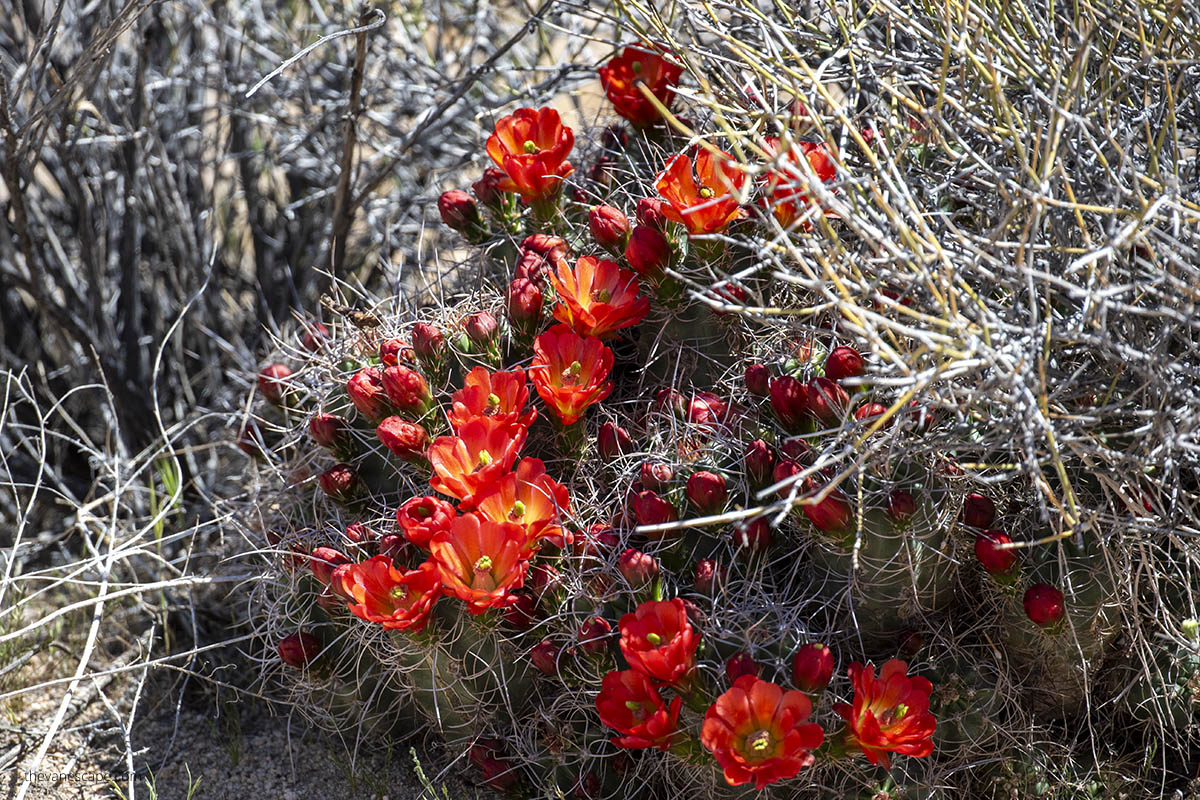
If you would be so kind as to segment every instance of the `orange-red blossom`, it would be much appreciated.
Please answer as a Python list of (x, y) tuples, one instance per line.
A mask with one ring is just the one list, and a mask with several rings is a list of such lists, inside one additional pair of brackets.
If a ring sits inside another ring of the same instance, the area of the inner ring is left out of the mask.
[(907, 663), (897, 659), (891, 659), (883, 665), (877, 678), (873, 665), (864, 666), (857, 662), (851, 664), (848, 671), (854, 688), (853, 704), (837, 703), (833, 709), (847, 721), (845, 741), (849, 748), (861, 750), (871, 764), (882, 764), (885, 768), (890, 766), (890, 752), (919, 757), (928, 756), (933, 750), (932, 736), (936, 727), (936, 718), (928, 711), (932, 685), (925, 677), (907, 677)]
[(573, 172), (571, 164), (566, 160), (573, 146), (574, 136), (571, 128), (563, 126), (558, 111), (548, 106), (538, 109), (522, 108), (499, 120), (486, 145), (487, 153), (507, 177), (497, 183), (500, 190), (519, 193), (528, 204), (553, 198), (559, 193), (563, 179)]
[(387, 629), (419, 631), (425, 627), (433, 605), (441, 593), (441, 578), (432, 564), (425, 562), (416, 569), (402, 572), (394, 567), (390, 557), (379, 555), (360, 563), (345, 565), (335, 573), (343, 596), (350, 598), (349, 609), (356, 616), (367, 621), (378, 623)]
[(662, 210), (667, 219), (685, 225), (691, 235), (716, 233), (724, 230), (740, 213), (738, 195), (748, 176), (727, 152), (703, 149), (696, 158), (694, 173), (692, 160), (685, 154), (675, 156), (656, 179), (655, 188), (665, 200)]
[(559, 302), (554, 311), (555, 318), (582, 336), (604, 337), (614, 331), (636, 325), (647, 315), (650, 306), (648, 298), (640, 296), (637, 275), (632, 271), (621, 269), (615, 262), (586, 256), (579, 259), (573, 270), (562, 261), (551, 277)]
[(563, 324), (554, 326), (536, 338), (534, 344), (534, 356), (528, 372), (539, 394), (564, 425), (572, 425), (579, 419), (589, 406), (606, 398), (614, 386), (608, 379), (613, 363), (613, 352), (597, 338), (580, 336)]
[(516, 601), (515, 591), (523, 586), (529, 564), (524, 527), (512, 523), (494, 522), (472, 513), (456, 518), (449, 529), (436, 534), (430, 542), (431, 559), (436, 565), (445, 591), (466, 602), (469, 613), (480, 614), (491, 608), (504, 607)]

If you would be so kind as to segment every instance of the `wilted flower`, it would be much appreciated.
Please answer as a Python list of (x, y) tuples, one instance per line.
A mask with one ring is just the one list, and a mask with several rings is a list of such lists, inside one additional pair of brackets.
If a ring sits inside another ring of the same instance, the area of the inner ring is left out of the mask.
[(599, 68), (599, 75), (606, 94), (618, 114), (636, 126), (647, 126), (657, 123), (663, 118), (657, 106), (646, 98), (639, 87), (644, 86), (665, 108), (669, 108), (674, 98), (674, 90), (682, 71), (682, 67), (664, 59), (657, 54), (636, 47), (626, 46), (619, 56), (615, 56), (605, 65)]
[(557, 325), (535, 338), (534, 355), (529, 374), (539, 394), (564, 425), (573, 425), (589, 406), (606, 398), (613, 388), (612, 382), (607, 380), (613, 364), (613, 352), (596, 338), (580, 336), (564, 325)]
[(489, 488), (501, 476), (510, 471), (527, 436), (527, 430), (524, 426), (499, 422), (485, 417), (477, 417), (460, 426), (457, 436), (438, 437), (429, 448), (427, 455), (434, 473), (430, 480), (431, 486), (437, 491), (462, 501), (463, 510), (473, 510), (476, 495)]
[(446, 501), (433, 496), (413, 497), (401, 505), (396, 514), (396, 519), (407, 540), (423, 548), (427, 548), (430, 541), (437, 533), (449, 529), (457, 514), (453, 505)]
[(678, 719), (683, 698), (675, 697), (668, 707), (649, 679), (641, 673), (634, 670), (608, 672), (602, 680), (601, 689), (596, 699), (596, 708), (602, 723), (625, 735), (611, 739), (614, 745), (628, 749), (656, 748), (664, 751), (670, 747), (678, 730)]
[(518, 192), (527, 203), (547, 200), (557, 195), (561, 188), (562, 179), (574, 172), (571, 164), (566, 160), (574, 144), (574, 135), (570, 128), (563, 126), (558, 111), (548, 106), (539, 109), (521, 108), (498, 121), (486, 145), (488, 155), (506, 174), (507, 178), (496, 185), (502, 190)]
[(926, 678), (907, 676), (907, 664), (903, 661), (892, 659), (885, 663), (876, 679), (874, 667), (853, 662), (848, 669), (854, 689), (853, 704), (837, 703), (833, 709), (848, 722), (844, 740), (848, 747), (861, 750), (869, 762), (890, 768), (890, 752), (919, 757), (929, 756), (933, 748), (932, 738), (937, 722), (928, 709), (932, 686)]
[(523, 528), (515, 524), (494, 522), (472, 514), (457, 516), (449, 529), (437, 533), (430, 542), (431, 559), (435, 562), (445, 589), (465, 602), (470, 613), (479, 615), (490, 608), (507, 606), (516, 599), (512, 592), (522, 587), (528, 567), (528, 561), (524, 551), (526, 536)]
[(637, 276), (632, 272), (621, 269), (614, 261), (583, 257), (577, 261), (573, 271), (562, 262), (550, 278), (560, 301), (554, 310), (554, 317), (582, 336), (604, 337), (614, 331), (636, 325), (648, 314), (650, 304), (648, 298), (640, 296)]
[(670, 601), (646, 601), (638, 605), (634, 612), (623, 615), (619, 622), (621, 650), (626, 660), (633, 668), (654, 679), (666, 683), (674, 683), (686, 678), (695, 666), (695, 654), (699, 644), (699, 639), (687, 617), (686, 605), (677, 598)]
[(738, 216), (740, 209), (737, 194), (745, 183), (746, 175), (729, 154), (722, 151), (713, 152), (704, 148), (696, 158), (694, 175), (692, 160), (685, 154), (674, 156), (656, 180), (655, 187), (666, 202), (662, 209), (665, 216), (675, 222), (685, 225), (691, 235), (721, 232)]
[(350, 599), (350, 611), (365, 621), (378, 623), (387, 629), (417, 631), (424, 629), (433, 605), (441, 593), (441, 581), (435, 568), (430, 562), (423, 563), (417, 569), (406, 571), (397, 570), (388, 556), (378, 555), (366, 561), (339, 569), (340, 593)]

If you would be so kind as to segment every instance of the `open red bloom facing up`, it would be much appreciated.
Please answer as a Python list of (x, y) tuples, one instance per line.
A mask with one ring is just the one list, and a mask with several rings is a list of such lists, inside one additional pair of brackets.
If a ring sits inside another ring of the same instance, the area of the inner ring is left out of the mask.
[(662, 750), (668, 749), (678, 730), (678, 720), (682, 699), (676, 696), (668, 707), (647, 677), (636, 670), (612, 671), (604, 676), (600, 692), (596, 699), (596, 707), (602, 723), (626, 735), (612, 738), (613, 745), (627, 749), (656, 748)]
[(800, 691), (785, 691), (777, 685), (753, 675), (744, 675), (707, 710), (701, 732), (701, 744), (711, 752), (723, 768), (726, 781), (734, 786), (753, 781), (759, 790), (771, 783), (792, 778), (804, 767), (813, 764), (814, 758), (810, 751), (821, 745), (825, 736), (819, 724), (806, 722), (811, 712), (810, 700)]
[(460, 500), (464, 511), (474, 509), (475, 495), (492, 484), (501, 476), (510, 471), (527, 436), (527, 429), (522, 425), (507, 424), (484, 417), (478, 417), (461, 426), (457, 436), (439, 437), (431, 445), (427, 455), (434, 473), (429, 482), (435, 490)]
[(431, 496), (413, 497), (400, 506), (396, 513), (397, 521), (409, 541), (426, 549), (430, 541), (435, 534), (450, 527), (456, 515), (455, 507), (443, 499)]
[(486, 148), (489, 156), (508, 176), (497, 185), (502, 191), (518, 192), (527, 203), (551, 198), (561, 190), (562, 179), (574, 172), (571, 164), (566, 160), (574, 144), (573, 130), (562, 125), (558, 112), (554, 108), (544, 107), (539, 109), (521, 108), (497, 122), (494, 132), (487, 141)]
[(564, 532), (559, 523), (560, 513), (569, 508), (569, 494), (567, 488), (546, 475), (544, 463), (540, 459), (524, 458), (518, 465), (516, 471), (500, 478), (476, 497), (478, 513), (483, 517), (496, 522), (518, 524), (526, 531), (529, 552), (536, 548), (539, 540), (545, 538), (561, 548), (570, 542), (564, 542)]
[(527, 427), (536, 419), (537, 411), (532, 407), (525, 409), (529, 394), (524, 370), (491, 373), (485, 368), (477, 365), (465, 378), (463, 387), (452, 395), (452, 409), (448, 418), (456, 431), (473, 418), (486, 417), (501, 423), (517, 424)]
[(607, 380), (613, 364), (613, 352), (596, 338), (580, 336), (564, 325), (559, 324), (540, 335), (534, 340), (534, 355), (529, 374), (540, 396), (559, 418), (563, 425), (573, 425), (590, 405), (602, 401), (612, 391), (613, 383)]
[(699, 638), (689, 622), (684, 602), (677, 598), (670, 601), (647, 601), (640, 604), (634, 612), (623, 615), (619, 622), (621, 650), (629, 664), (635, 669), (654, 679), (667, 683), (673, 683), (687, 676), (695, 666), (695, 654), (699, 644)]
[[(775, 136), (765, 140), (765, 150), (780, 161), (766, 176), (766, 195), (764, 199), (781, 226), (787, 229), (809, 210), (809, 199), (804, 189), (810, 179), (810, 174), (800, 162), (800, 155), (804, 157), (816, 178), (825, 183), (836, 179), (837, 170), (830, 149), (825, 143), (797, 142), (790, 146)], [(826, 211), (826, 216), (837, 216), (831, 212)], [(812, 226), (805, 223), (806, 229)]]
[(635, 125), (648, 126), (662, 120), (662, 113), (638, 88), (642, 84), (665, 107), (670, 107), (675, 95), (674, 90), (682, 73), (682, 67), (666, 60), (654, 53), (627, 45), (620, 55), (613, 58), (598, 70), (605, 93), (619, 115)]
[(837, 703), (833, 709), (847, 721), (846, 742), (849, 747), (860, 749), (871, 763), (889, 767), (891, 752), (920, 757), (928, 756), (933, 750), (932, 738), (937, 722), (928, 709), (932, 685), (926, 678), (906, 676), (907, 664), (899, 659), (891, 659), (883, 665), (877, 679), (873, 665), (864, 666), (857, 662), (851, 664), (848, 671), (854, 687), (853, 704)]
[(456, 517), (450, 528), (435, 535), (430, 544), (431, 558), (436, 564), (445, 590), (464, 600), (471, 614), (480, 614), (491, 608), (508, 606), (518, 598), (512, 593), (523, 586), (529, 563), (525, 548), (526, 536), (523, 527), (510, 523), (497, 523), (472, 514)]
[(602, 337), (614, 331), (636, 325), (648, 314), (650, 304), (648, 298), (640, 296), (637, 275), (631, 271), (621, 269), (615, 262), (586, 256), (578, 260), (573, 270), (561, 261), (557, 271), (550, 276), (560, 302), (554, 309), (554, 317), (582, 336)]
[(334, 574), (340, 583), (340, 594), (351, 599), (348, 608), (356, 616), (367, 621), (379, 623), (386, 629), (421, 631), (425, 626), (433, 605), (441, 593), (441, 579), (433, 564), (426, 562), (416, 569), (403, 572), (396, 569), (388, 556), (379, 555), (360, 563), (345, 565)]
[(667, 200), (662, 209), (667, 218), (686, 226), (690, 234), (707, 234), (723, 231), (739, 214), (739, 201), (735, 194), (741, 190), (746, 180), (746, 175), (727, 152), (703, 149), (697, 157), (693, 174), (693, 161), (685, 154), (675, 156), (656, 180), (655, 188)]

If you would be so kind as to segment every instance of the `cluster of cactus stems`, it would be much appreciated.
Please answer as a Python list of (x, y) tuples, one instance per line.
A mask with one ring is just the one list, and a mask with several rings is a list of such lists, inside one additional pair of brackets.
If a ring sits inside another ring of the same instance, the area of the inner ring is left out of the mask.
[[(822, 796), (831, 783), (873, 797), (899, 797), (924, 785), (940, 759), (966, 751), (980, 758), (974, 796), (993, 796), (1021, 756), (990, 758), (1013, 703), (1053, 721), (1076, 713), (1120, 629), (1119, 596), (1094, 542), (1041, 548), (1022, 522), (996, 507), (1006, 494), (970, 485), (950, 454), (919, 446), (945, 419), (935, 405), (887, 388), (882, 364), (831, 327), (769, 339), (744, 311), (764, 301), (800, 304), (804, 298), (762, 272), (736, 233), (754, 227), (809, 232), (834, 217), (820, 199), (835, 191), (846, 167), (832, 143), (808, 140), (804, 108), (794, 108), (788, 127), (763, 134), (753, 169), (720, 149), (717, 137), (680, 138), (669, 124), (682, 69), (666, 51), (627, 46), (599, 70), (605, 93), (624, 122), (604, 130), (601, 153), (582, 176), (571, 164), (576, 138), (554, 108), (522, 109), (500, 119), (485, 146), (493, 164), (469, 191), (448, 190), (437, 204), (445, 225), (480, 248), (491, 301), (462, 319), (434, 309), (423, 322), (387, 321), (390, 337), (371, 327), (306, 325), (301, 352), (314, 354), (309, 367), (273, 363), (259, 372), (258, 389), (286, 433), (300, 429), (327, 454), (315, 476), (293, 475), (290, 533), (268, 530), (268, 551), (284, 578), (263, 591), (292, 630), (273, 629), (278, 657), (307, 688), (307, 701), (353, 718), (427, 724), (464, 752), (487, 784), (518, 795), (585, 798), (677, 796), (682, 787), (716, 798), (776, 790), (779, 796)], [(1143, 678), (1122, 694), (1133, 710), (1156, 703), (1186, 725), (1197, 692), (1195, 652), (1159, 664), (1169, 696)], [(238, 441), (250, 455), (269, 457), (271, 435), (251, 423)], [(617, 176), (629, 172), (654, 189), (638, 199), (617, 191)], [(880, 314), (907, 305), (905, 299), (881, 289)]]

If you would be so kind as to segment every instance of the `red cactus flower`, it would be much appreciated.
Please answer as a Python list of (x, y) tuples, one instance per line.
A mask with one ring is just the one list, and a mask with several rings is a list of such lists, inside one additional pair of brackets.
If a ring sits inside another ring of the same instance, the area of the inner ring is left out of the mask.
[(622, 269), (613, 261), (582, 256), (571, 270), (564, 261), (550, 277), (560, 302), (554, 309), (554, 317), (582, 336), (605, 337), (614, 331), (636, 325), (648, 314), (650, 305), (648, 298), (639, 295), (639, 284), (635, 273)]
[(361, 490), (362, 486), (355, 470), (347, 464), (338, 464), (326, 470), (318, 476), (319, 486), (326, 495), (339, 502), (349, 502), (357, 498)]
[(654, 276), (661, 272), (670, 263), (672, 252), (670, 243), (659, 229), (639, 224), (632, 230), (624, 251), (625, 258), (631, 267), (641, 276)]
[(769, 391), (771, 407), (783, 427), (790, 433), (799, 433), (807, 416), (808, 410), (808, 387), (801, 381), (791, 376), (785, 375), (770, 381)]
[[(789, 228), (809, 209), (809, 199), (805, 191), (809, 177), (800, 160), (801, 155), (818, 179), (823, 182), (829, 182), (836, 178), (836, 168), (829, 147), (824, 143), (798, 142), (783, 150), (787, 145), (774, 136), (765, 141), (765, 150), (774, 158), (779, 158), (779, 163), (766, 176), (767, 203), (782, 227)], [(836, 216), (831, 211), (826, 211), (826, 216)]]
[(409, 422), (399, 417), (394, 416), (385, 418), (377, 427), (376, 431), (378, 439), (392, 452), (401, 458), (412, 461), (418, 461), (423, 460), (424, 453), (429, 443), (428, 435), (424, 428), (419, 425)]
[(457, 430), (474, 418), (485, 417), (502, 424), (513, 424), (528, 427), (537, 418), (536, 408), (525, 408), (529, 396), (525, 372), (521, 370), (490, 373), (485, 367), (477, 366), (465, 378), (463, 388), (455, 392), (451, 398), (452, 408), (449, 415), (450, 424)]
[(801, 691), (785, 691), (776, 684), (745, 674), (707, 710), (701, 732), (701, 742), (722, 766), (727, 783), (734, 786), (753, 781), (760, 790), (768, 784), (794, 777), (814, 760), (811, 751), (821, 745), (825, 735), (818, 724), (806, 722), (811, 712), (811, 702)]
[(418, 418), (424, 415), (432, 405), (433, 401), (432, 395), (424, 378), (418, 373), (406, 367), (399, 365), (383, 369), (382, 383), (388, 399), (396, 410), (412, 418)]
[(674, 98), (674, 90), (682, 73), (682, 67), (664, 59), (659, 55), (636, 47), (626, 46), (620, 55), (613, 58), (598, 70), (606, 95), (619, 115), (635, 125), (645, 127), (659, 122), (662, 118), (661, 112), (642, 92), (641, 87), (645, 87), (664, 107), (669, 108)]
[(278, 643), (277, 650), (281, 659), (285, 664), (297, 668), (302, 668), (313, 662), (319, 655), (322, 645), (319, 639), (311, 634), (304, 632), (300, 632), (286, 637)]
[(496, 522), (517, 524), (526, 531), (528, 550), (535, 549), (542, 538), (560, 547), (565, 547), (564, 536), (568, 536), (560, 525), (561, 515), (571, 507), (568, 489), (547, 475), (543, 461), (535, 458), (523, 458), (515, 471), (496, 480), (475, 497), (478, 513), (483, 517)]
[(557, 110), (547, 107), (538, 109), (522, 108), (498, 121), (486, 147), (489, 156), (506, 174), (506, 178), (497, 184), (499, 189), (519, 193), (526, 203), (546, 200), (554, 197), (560, 191), (563, 179), (573, 172), (573, 166), (566, 160), (574, 144), (573, 130), (563, 126)]
[(686, 493), (689, 500), (699, 513), (709, 515), (720, 513), (723, 509), (728, 498), (727, 482), (724, 476), (708, 471), (697, 471), (690, 476), (686, 485)]
[(961, 516), (961, 521), (967, 526), (984, 529), (989, 528), (994, 522), (996, 515), (996, 508), (994, 502), (987, 496), (977, 493), (970, 493), (964, 500)]
[(537, 337), (534, 343), (534, 356), (529, 372), (539, 394), (564, 425), (572, 425), (579, 419), (589, 406), (606, 398), (613, 388), (612, 382), (607, 380), (613, 364), (613, 352), (596, 338), (580, 336), (564, 325), (556, 325)]
[(620, 210), (608, 205), (599, 205), (592, 208), (589, 212), (589, 230), (594, 240), (602, 247), (619, 251), (624, 248), (630, 232), (630, 225), (628, 219)]
[(757, 676), (760, 670), (759, 666), (748, 653), (742, 651), (735, 654), (725, 661), (725, 671), (727, 682), (732, 685), (740, 678), (746, 675)]
[(314, 575), (320, 583), (328, 585), (334, 569), (343, 564), (351, 563), (351, 559), (341, 552), (329, 547), (322, 546), (314, 549), (310, 555), (310, 565)]
[(808, 410), (816, 419), (827, 425), (837, 425), (845, 416), (849, 408), (850, 400), (848, 393), (839, 385), (828, 378), (816, 377), (810, 381), (807, 388)]
[(506, 297), (506, 310), (510, 321), (514, 327), (527, 335), (531, 334), (540, 320), (544, 301), (542, 291), (536, 282), (524, 277), (516, 277), (509, 286)]
[(656, 680), (666, 683), (674, 683), (683, 679), (693, 670), (699, 639), (687, 617), (687, 611), (683, 601), (677, 598), (670, 601), (644, 601), (633, 612), (623, 615), (619, 621), (621, 650), (630, 666)]
[(431, 559), (435, 563), (445, 589), (466, 602), (469, 613), (480, 614), (491, 608), (504, 607), (515, 601), (514, 591), (522, 587), (529, 566), (525, 552), (526, 535), (522, 527), (509, 523), (498, 523), (470, 513), (456, 518), (449, 529), (436, 533), (430, 543)]
[(696, 158), (694, 175), (692, 160), (685, 154), (676, 155), (656, 179), (655, 187), (666, 202), (661, 210), (669, 220), (685, 225), (691, 235), (716, 233), (724, 230), (740, 213), (739, 201), (736, 195), (742, 188), (746, 180), (746, 175), (729, 154), (722, 151), (713, 152), (704, 148)]
[(395, 366), (405, 362), (412, 362), (415, 358), (415, 353), (404, 340), (397, 338), (391, 338), (381, 342), (379, 348), (379, 356), (382, 363), (386, 366)]
[(1038, 583), (1031, 586), (1025, 593), (1023, 599), (1023, 605), (1028, 618), (1039, 626), (1045, 628), (1053, 627), (1065, 617), (1065, 598), (1062, 592), (1055, 587), (1044, 583)]
[(673, 698), (669, 708), (646, 675), (634, 670), (608, 672), (602, 680), (601, 690), (596, 699), (596, 708), (602, 723), (625, 735), (611, 739), (614, 745), (628, 749), (656, 748), (664, 751), (670, 747), (678, 733), (678, 719), (682, 701), (681, 697)]
[(749, 365), (746, 369), (744, 375), (745, 384), (747, 388), (751, 393), (760, 397), (765, 397), (769, 395), (770, 391), (770, 370), (763, 364), (754, 363)]
[(632, 587), (639, 588), (650, 584), (659, 574), (660, 570), (658, 562), (654, 557), (636, 549), (631, 548), (624, 551), (619, 557), (617, 563), (617, 568), (620, 573)]
[(336, 576), (340, 579), (340, 595), (350, 598), (349, 608), (354, 615), (369, 622), (379, 623), (386, 629), (403, 630), (417, 632), (424, 629), (434, 603), (441, 594), (441, 580), (434, 564), (425, 561), (416, 569), (402, 572), (396, 569), (390, 557), (378, 555), (366, 561), (340, 568)]
[(933, 748), (932, 738), (937, 722), (928, 709), (932, 685), (926, 678), (907, 676), (907, 663), (893, 658), (884, 664), (876, 679), (874, 666), (853, 662), (848, 670), (854, 689), (853, 704), (837, 703), (833, 709), (848, 722), (844, 740), (849, 748), (861, 750), (870, 763), (890, 768), (890, 752), (919, 757), (929, 756)]
[(792, 673), (793, 683), (802, 691), (812, 693), (823, 691), (828, 685), (834, 672), (835, 664), (833, 653), (826, 645), (819, 643), (804, 644), (794, 655), (792, 663)]
[(285, 394), (288, 388), (288, 379), (294, 372), (284, 364), (273, 364), (266, 367), (258, 374), (257, 383), (260, 392), (267, 401), (275, 405), (281, 405)]
[[(678, 514), (674, 506), (667, 500), (651, 490), (642, 490), (635, 495), (632, 502), (634, 515), (639, 525), (644, 526), (658, 525), (678, 521)], [(662, 538), (671, 534), (670, 530), (646, 534), (651, 538)]]
[(436, 438), (427, 453), (434, 474), (430, 480), (431, 486), (437, 491), (462, 501), (462, 511), (473, 510), (476, 495), (489, 487), (501, 476), (510, 471), (527, 436), (527, 429), (520, 425), (505, 424), (485, 417), (478, 417), (462, 425), (457, 436)]
[(413, 497), (400, 506), (396, 513), (396, 519), (407, 540), (423, 548), (427, 548), (434, 535), (450, 528), (457, 514), (453, 505), (443, 499), (432, 496)]
[(608, 650), (607, 640), (612, 631), (611, 623), (601, 617), (592, 617), (583, 624), (578, 631), (579, 647), (586, 654), (593, 656), (604, 656)]
[(413, 326), (412, 333), (412, 344), (415, 355), (423, 362), (427, 363), (436, 362), (442, 358), (446, 349), (445, 336), (439, 328), (427, 323), (418, 323)]
[(992, 575), (1001, 576), (1010, 574), (1018, 559), (1018, 551), (1010, 547), (1003, 547), (1012, 543), (1012, 539), (1002, 531), (986, 529), (980, 532), (975, 539), (974, 551), (977, 559), (987, 572)]
[(711, 597), (724, 582), (726, 573), (723, 567), (713, 559), (705, 559), (698, 562), (695, 569), (693, 588), (695, 592)]
[(611, 461), (622, 455), (632, 452), (633, 448), (633, 442), (628, 432), (611, 421), (605, 421), (601, 426), (597, 439), (597, 448), (602, 458), (606, 461)]
[(854, 348), (847, 346), (840, 346), (833, 349), (826, 358), (824, 367), (825, 377), (834, 381), (840, 381), (846, 378), (859, 377), (865, 374), (866, 369), (864, 359)]

